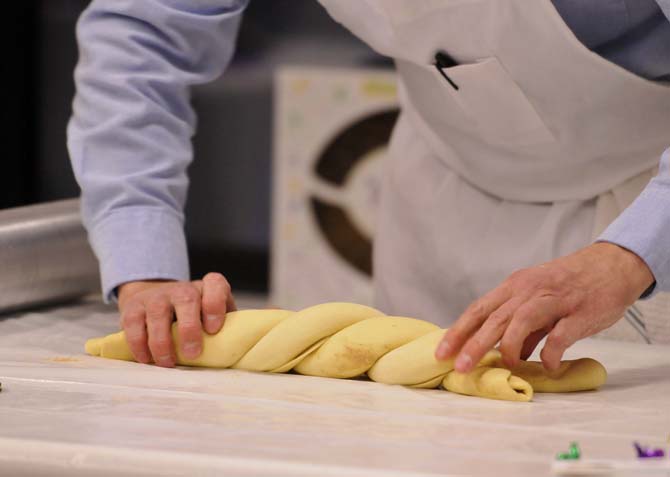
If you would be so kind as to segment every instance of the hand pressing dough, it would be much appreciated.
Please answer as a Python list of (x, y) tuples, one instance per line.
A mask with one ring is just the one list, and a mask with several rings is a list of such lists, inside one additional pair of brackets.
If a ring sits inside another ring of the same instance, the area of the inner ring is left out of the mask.
[[(558, 372), (549, 374), (537, 363), (525, 363), (511, 371), (502, 367), (499, 352), (492, 350), (479, 363), (475, 370), (468, 374), (455, 373), (452, 360), (436, 361), (434, 351), (445, 331), (431, 323), (411, 318), (387, 316), (371, 307), (348, 303), (326, 303), (295, 312), (284, 310), (247, 310), (228, 313), (222, 330), (214, 335), (203, 334), (203, 351), (197, 359), (187, 359), (181, 353), (176, 323), (171, 327), (179, 365), (272, 372), (287, 372), (291, 370), (307, 375), (337, 378), (349, 378), (365, 374), (374, 381), (423, 388), (443, 387), (454, 392), (475, 396), (516, 401), (529, 401), (534, 391), (560, 392), (598, 388), (604, 382), (606, 374), (601, 364), (588, 359), (564, 363)], [(88, 354), (114, 359), (133, 360), (122, 331), (105, 337), (88, 340), (85, 347)]]

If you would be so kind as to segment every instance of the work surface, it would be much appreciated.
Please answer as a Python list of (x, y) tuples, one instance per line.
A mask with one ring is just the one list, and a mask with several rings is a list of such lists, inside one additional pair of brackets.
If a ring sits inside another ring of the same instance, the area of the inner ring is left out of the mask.
[(417, 390), (359, 380), (342, 380), (286, 375), (259, 374), (233, 370), (169, 369), (90, 357), (83, 354), (84, 340), (117, 330), (117, 317), (114, 311), (93, 302), (0, 318), (0, 475), (193, 475), (354, 475), (361, 476), (458, 475), (535, 476), (550, 475), (553, 455), (568, 448), (570, 441), (578, 441), (586, 458), (633, 460), (631, 441), (636, 440), (661, 447), (670, 433), (670, 348), (596, 340), (581, 342), (570, 351), (569, 357), (590, 356), (602, 361), (610, 372), (608, 384), (598, 392), (557, 395), (538, 394), (532, 403), (501, 402), (457, 395), (437, 390)]

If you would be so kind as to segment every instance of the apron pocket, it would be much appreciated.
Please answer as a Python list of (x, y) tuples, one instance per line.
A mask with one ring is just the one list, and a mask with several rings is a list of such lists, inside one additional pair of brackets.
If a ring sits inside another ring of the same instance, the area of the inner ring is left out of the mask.
[[(481, 141), (510, 148), (554, 142), (554, 137), (524, 93), (495, 57), (489, 57), (478, 62), (445, 68), (440, 73), (435, 65), (420, 65), (403, 61), (397, 62), (398, 70), (407, 86), (408, 95), (418, 111), (438, 134), (442, 135), (449, 132), (444, 128), (453, 129), (476, 138)], [(447, 76), (459, 89), (452, 86), (443, 74)]]

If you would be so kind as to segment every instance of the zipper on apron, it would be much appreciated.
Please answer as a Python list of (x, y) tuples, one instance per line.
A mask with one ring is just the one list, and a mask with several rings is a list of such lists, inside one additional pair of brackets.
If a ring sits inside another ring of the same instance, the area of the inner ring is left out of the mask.
[(459, 65), (453, 58), (444, 51), (441, 50), (435, 53), (435, 61), (434, 65), (438, 71), (455, 90), (459, 90), (458, 86), (444, 71), (443, 69)]

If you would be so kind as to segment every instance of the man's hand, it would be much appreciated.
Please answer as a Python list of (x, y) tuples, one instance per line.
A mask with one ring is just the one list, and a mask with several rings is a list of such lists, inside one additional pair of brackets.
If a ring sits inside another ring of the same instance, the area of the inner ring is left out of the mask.
[(171, 327), (175, 315), (183, 355), (192, 359), (200, 355), (202, 348), (202, 329), (211, 334), (216, 333), (222, 328), (226, 312), (237, 310), (231, 288), (224, 276), (218, 273), (209, 273), (201, 280), (189, 282), (155, 281), (140, 281), (127, 283), (119, 287), (119, 308), (121, 315), (121, 324), (130, 348), (136, 360), (142, 363), (148, 363), (153, 360), (155, 364), (165, 367), (173, 367), (176, 362), (176, 356), (172, 340)]
[(565, 350), (577, 341), (609, 327), (622, 317), (626, 308), (636, 301), (654, 281), (653, 274), (643, 260), (630, 251), (610, 243), (596, 243), (569, 255), (538, 266), (518, 271), (509, 276), (502, 284), (472, 304), (448, 331), (436, 351), (436, 358), (443, 360), (456, 356), (455, 367), (458, 372), (469, 372), (482, 357), (500, 341), (500, 349), (505, 364), (512, 367), (530, 355), (544, 336), (549, 335), (540, 356), (547, 370), (557, 370)]

